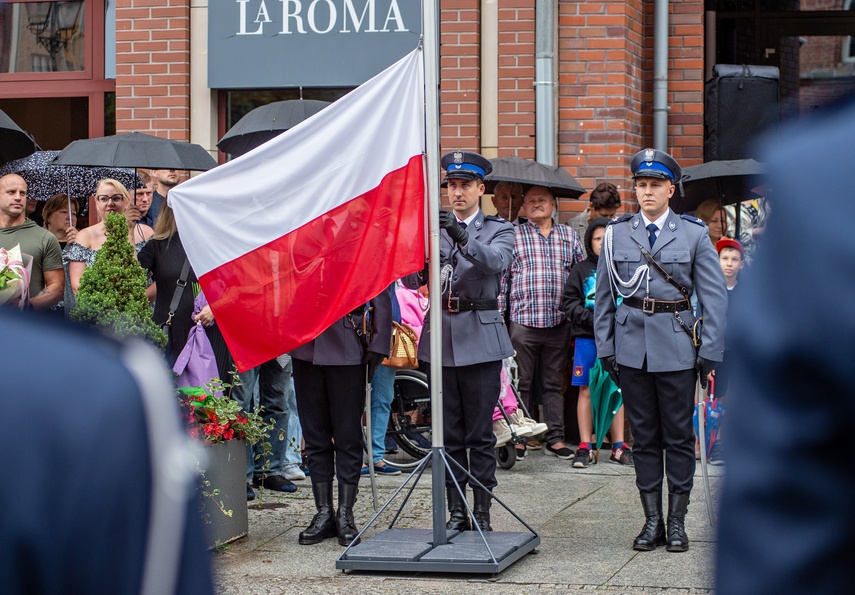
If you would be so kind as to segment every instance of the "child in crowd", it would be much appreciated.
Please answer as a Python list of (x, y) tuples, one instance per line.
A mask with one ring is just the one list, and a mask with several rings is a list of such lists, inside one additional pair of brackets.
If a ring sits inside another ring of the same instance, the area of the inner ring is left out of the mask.
[(743, 258), (743, 249), (741, 245), (737, 240), (729, 238), (722, 238), (716, 242), (716, 248), (719, 255), (720, 264), (725, 277), (728, 291), (732, 291), (736, 287), (740, 271), (744, 268), (745, 264)]
[[(743, 248), (740, 242), (731, 238), (723, 237), (716, 244), (716, 249), (719, 255), (720, 264), (725, 278), (728, 291), (728, 309), (732, 308), (732, 301), (739, 276), (745, 265)], [(726, 345), (724, 359), (715, 372), (713, 378), (714, 394), (718, 402), (716, 407), (721, 408), (722, 399), (725, 397), (729, 382), (729, 370)], [(720, 426), (709, 452), (709, 462), (713, 465), (724, 465), (722, 434), (722, 427)]]
[[(574, 468), (586, 468), (595, 459), (592, 450), (593, 428), (589, 373), (596, 360), (596, 345), (594, 337), (593, 320), (594, 296), (596, 284), (597, 264), (608, 219), (598, 218), (589, 223), (584, 240), (587, 258), (573, 266), (565, 284), (562, 308), (572, 323), (572, 336), (575, 340), (574, 364), (571, 385), (579, 387), (577, 414), (580, 436), (580, 442), (573, 464)], [(632, 452), (623, 444), (625, 419), (624, 408), (620, 407), (609, 430), (612, 442), (611, 462), (626, 465), (633, 465)]]

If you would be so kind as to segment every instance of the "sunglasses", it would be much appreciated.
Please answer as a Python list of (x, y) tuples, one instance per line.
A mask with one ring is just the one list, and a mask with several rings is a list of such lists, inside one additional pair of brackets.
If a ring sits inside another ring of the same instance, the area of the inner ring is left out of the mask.
[(97, 195), (96, 198), (97, 201), (102, 204), (106, 204), (107, 202), (111, 202), (115, 204), (122, 202), (125, 198), (119, 194), (114, 195)]

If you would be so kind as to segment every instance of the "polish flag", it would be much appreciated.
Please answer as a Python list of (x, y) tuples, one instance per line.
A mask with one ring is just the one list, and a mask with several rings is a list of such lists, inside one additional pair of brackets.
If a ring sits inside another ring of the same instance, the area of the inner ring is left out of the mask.
[(398, 278), (421, 269), (424, 262), (425, 141), (422, 56), (420, 49), (415, 51), (315, 115), (249, 153), (191, 179), (169, 191), (169, 205), (173, 208), (182, 243), (240, 372), (258, 365), (311, 341), (338, 319), (378, 294)]

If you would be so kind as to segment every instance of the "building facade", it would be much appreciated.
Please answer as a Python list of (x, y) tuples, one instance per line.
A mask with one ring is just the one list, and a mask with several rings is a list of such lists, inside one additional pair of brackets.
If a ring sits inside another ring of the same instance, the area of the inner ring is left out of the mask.
[[(17, 2), (0, 4), (0, 107), (35, 135), (42, 148), (59, 149), (75, 138), (136, 131), (199, 143), (217, 155), (216, 142), (248, 109), (272, 100), (303, 97), (334, 100), (414, 47), (421, 29), (419, 2), (407, 0), (83, 0), (79, 2)], [(511, 155), (553, 162), (567, 169), (586, 189), (611, 180), (628, 196), (628, 161), (638, 149), (654, 144), (654, 0), (440, 0), (440, 117), (442, 150), (476, 150), (490, 157)], [(766, 65), (780, 68), (780, 117), (794, 117), (855, 91), (855, 44), (855, 7), (850, 0), (684, 0), (658, 3), (667, 8), (667, 57), (666, 148), (685, 166), (703, 162), (705, 135), (704, 85), (716, 63)], [(560, 205), (562, 221), (584, 207), (583, 201), (566, 200)], [(544, 156), (538, 140), (553, 148)]]

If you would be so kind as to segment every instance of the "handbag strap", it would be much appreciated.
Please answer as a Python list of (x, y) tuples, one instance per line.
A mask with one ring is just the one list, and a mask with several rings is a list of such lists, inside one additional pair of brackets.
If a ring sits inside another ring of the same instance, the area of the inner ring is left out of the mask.
[(169, 308), (168, 316), (165, 324), (171, 326), (171, 322), (176, 311), (186, 286), (188, 276), (190, 267), (189, 259), (185, 255), (185, 258), (180, 275), (176, 282), (176, 286)]

